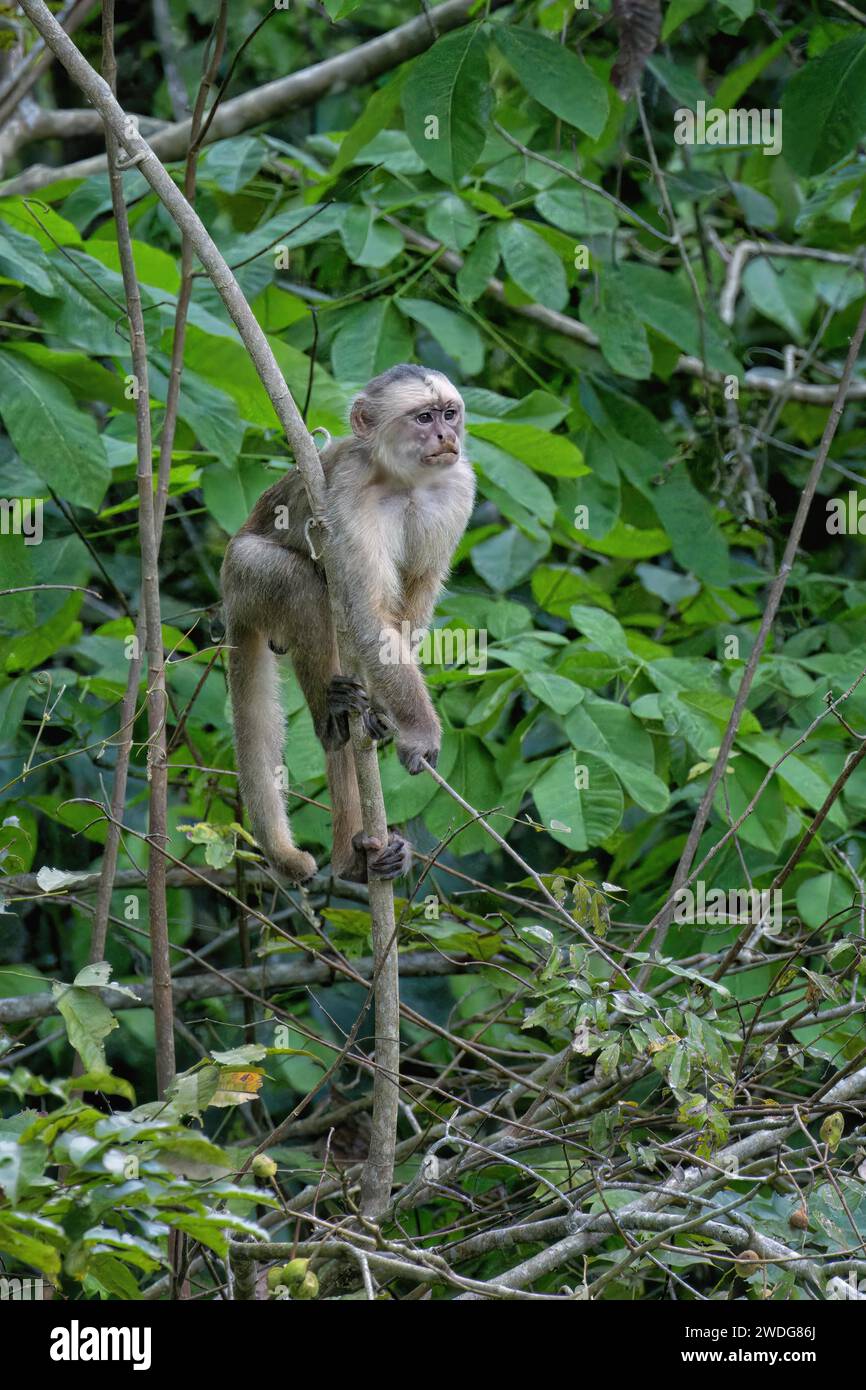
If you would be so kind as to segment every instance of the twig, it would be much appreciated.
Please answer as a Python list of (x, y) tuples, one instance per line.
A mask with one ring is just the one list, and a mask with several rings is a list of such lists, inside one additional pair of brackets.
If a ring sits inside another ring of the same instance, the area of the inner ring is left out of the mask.
[(665, 233), (642, 218), (617, 197), (602, 186), (594, 183), (562, 164), (526, 146), (509, 133), (500, 123), (494, 120), (493, 125), (500, 137), (517, 150), (525, 157), (548, 167), (612, 204), (622, 216), (659, 240), (669, 245), (677, 245), (677, 237)]
[[(118, 157), (118, 141), (110, 123), (106, 121), (106, 147), (117, 242), (127, 306), (133, 369), (138, 385), (136, 404), (137, 472), (142, 585), (148, 665), (147, 705), (149, 737), (148, 899), (156, 1047), (157, 1094), (164, 1096), (175, 1074), (172, 990), (165, 881), (166, 863), (160, 848), (167, 843), (167, 763), (165, 741), (166, 697), (158, 566), (158, 552), (153, 489), (152, 447), (146, 333)], [(103, 36), (102, 59), (106, 86), (111, 93), (117, 78), (114, 45), (114, 0), (103, 0)]]
[(33, 592), (51, 590), (56, 590), (85, 593), (99, 600), (103, 597), (98, 591), (81, 586), (64, 584), (42, 583), (8, 588), (0, 589), (0, 597), (3, 597), (26, 592)]

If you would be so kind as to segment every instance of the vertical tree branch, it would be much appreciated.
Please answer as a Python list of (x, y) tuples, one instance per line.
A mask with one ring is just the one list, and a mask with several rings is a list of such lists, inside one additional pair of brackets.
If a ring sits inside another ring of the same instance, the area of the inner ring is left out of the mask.
[[(189, 202), (132, 123), (128, 121), (106, 82), (91, 67), (57, 23), (42, 0), (21, 0), (21, 7), (90, 102), (103, 115), (107, 129), (128, 154), (185, 235), (219, 293), (247, 349), (286, 436), (307, 490), (328, 581), (328, 590), (343, 670), (358, 669), (345, 615), (348, 577), (343, 573), (340, 554), (329, 535), (324, 513), (324, 480), (318, 452), (291, 395), (265, 333), (252, 312), (232, 272)], [(385, 1054), (377, 1056), (381, 1078), (374, 1092), (374, 1141), (368, 1161), (364, 1205), (368, 1215), (380, 1209), (392, 1181), (396, 1128), (396, 1074), (389, 1073), (384, 1059), (395, 1054), (392, 1026), (399, 1004), (396, 992), (396, 943), (394, 939), (393, 889), (389, 880), (370, 883), (370, 906), (377, 963), (382, 960), (377, 983), (377, 1031), (382, 1030)], [(352, 741), (366, 835), (387, 841), (387, 823), (375, 750), (355, 717), (352, 722)], [(141, 501), (153, 512), (150, 491)]]
[[(152, 448), (146, 334), (118, 158), (118, 141), (108, 121), (105, 132), (111, 193), (130, 333), (133, 371), (136, 381), (137, 472), (141, 561), (141, 599), (144, 611), (148, 676), (148, 760), (150, 787), (148, 831), (148, 891), (158, 1094), (163, 1097), (175, 1073), (172, 996), (165, 879), (166, 861), (162, 851), (167, 842), (167, 763), (165, 743), (166, 697), (158, 566), (158, 550), (153, 489)], [(102, 58), (106, 86), (111, 93), (117, 78), (114, 48), (114, 0), (103, 0), (103, 39)]]
[[(143, 611), (136, 629), (136, 646), (130, 665), (126, 690), (123, 698), (111, 803), (111, 817), (107, 829), (100, 880), (91, 927), (90, 961), (95, 963), (104, 957), (109, 912), (114, 883), (125, 802), (141, 666), (140, 650), (147, 644)], [(158, 558), (164, 523), (182, 379), (186, 328), (193, 281), (193, 252), (188, 237), (182, 236), (181, 278), (175, 314), (170, 371), (160, 444), (155, 505), (156, 545)], [(202, 120), (208, 91), (213, 83), (224, 51), (227, 2), (222, 0), (214, 31), (211, 55), (206, 62), (193, 113), (185, 170), (184, 191), (189, 203), (194, 201), (198, 158), (202, 142)], [(153, 0), (156, 19), (157, 0)]]

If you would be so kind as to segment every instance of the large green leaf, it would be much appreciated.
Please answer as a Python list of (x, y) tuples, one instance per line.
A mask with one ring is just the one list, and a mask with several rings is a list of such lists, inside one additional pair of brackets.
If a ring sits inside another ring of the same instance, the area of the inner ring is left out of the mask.
[(553, 524), (556, 508), (555, 501), (547, 485), (533, 472), (514, 457), (486, 441), (469, 437), (467, 448), (468, 456), (480, 469), (484, 477), (523, 506), (526, 511), (548, 525)]
[(279, 480), (279, 474), (254, 461), (242, 459), (235, 468), (229, 469), (212, 466), (204, 470), (203, 487), (204, 500), (209, 512), (229, 535), (234, 534), (246, 520), (255, 503), (263, 492)]
[(413, 65), (402, 94), (406, 131), (415, 150), (433, 174), (444, 182), (455, 185), (473, 167), (485, 144), (487, 118), (491, 102), (487, 55), (487, 36), (481, 27), (468, 27), (442, 37)]
[(530, 298), (551, 309), (562, 310), (568, 302), (569, 293), (564, 267), (561, 259), (540, 235), (524, 223), (513, 221), (499, 226), (497, 230), (500, 250), (509, 275)]
[(29, 287), (41, 294), (51, 296), (54, 292), (54, 284), (50, 274), (46, 255), (35, 238), (21, 233), (11, 226), (0, 224), (0, 276)]
[(546, 220), (562, 230), (575, 235), (595, 235), (613, 232), (617, 225), (617, 213), (610, 201), (593, 191), (571, 183), (562, 182), (538, 194), (535, 200), (535, 208)]
[(535, 471), (558, 477), (578, 477), (588, 472), (580, 450), (564, 435), (554, 435), (531, 424), (520, 422), (492, 421), (488, 423), (471, 424), (470, 431), (472, 435), (492, 443), (520, 460)]
[(502, 593), (518, 584), (530, 574), (549, 548), (549, 542), (531, 539), (513, 527), (476, 545), (471, 552), (471, 562), (476, 571), (495, 592)]
[(78, 409), (69, 391), (50, 375), (18, 354), (0, 351), (0, 415), (21, 458), (65, 500), (96, 510), (103, 499), (109, 480), (108, 464), (103, 443), (93, 418), (89, 413)]
[(457, 273), (457, 287), (462, 298), (472, 303), (484, 292), (490, 279), (494, 276), (500, 259), (500, 254), (498, 238), (494, 227), (488, 227), (479, 236)]
[(652, 739), (629, 709), (615, 702), (588, 696), (583, 704), (569, 714), (564, 723), (570, 740), (580, 757), (587, 752), (593, 752), (614, 771), (625, 789), (638, 805), (651, 814), (661, 814), (666, 808), (670, 799), (667, 787), (655, 773)]
[(461, 252), (473, 242), (478, 234), (479, 224), (479, 216), (473, 207), (457, 194), (451, 193), (445, 195), (432, 204), (426, 215), (425, 221), (427, 230), (431, 236), (453, 250)]
[(603, 83), (569, 48), (553, 39), (529, 30), (503, 24), (495, 28), (496, 44), (530, 96), (562, 119), (597, 140), (606, 125), (609, 107), (607, 91)]
[(787, 161), (796, 172), (806, 175), (815, 175), (827, 169), (850, 152), (866, 132), (866, 34), (862, 30), (830, 48), (818, 58), (806, 63), (790, 80), (783, 95), (782, 110), (784, 137), (783, 151)]
[(362, 113), (343, 139), (336, 159), (330, 167), (329, 174), (332, 179), (350, 165), (359, 154), (387, 124), (399, 105), (402, 89), (409, 71), (408, 67), (402, 69), (392, 81), (374, 93), (367, 102)]
[(346, 252), (355, 265), (372, 268), (381, 268), (402, 251), (404, 244), (402, 235), (396, 228), (380, 219), (374, 209), (359, 205), (355, 205), (346, 209), (341, 228), (341, 235)]
[(534, 784), (533, 795), (539, 815), (552, 838), (575, 850), (584, 851), (599, 845), (617, 829), (622, 819), (624, 804), (621, 787), (613, 771), (599, 758), (591, 753), (569, 751), (558, 756), (547, 770)]
[(817, 305), (818, 299), (815, 278), (808, 266), (799, 261), (775, 259), (768, 256), (754, 259), (747, 265), (743, 275), (743, 289), (754, 307), (767, 317), (779, 324), (794, 341), (800, 342), (805, 339), (809, 321)]
[(652, 373), (652, 357), (644, 325), (636, 310), (629, 300), (620, 296), (612, 296), (608, 283), (604, 280), (596, 303), (592, 291), (588, 291), (581, 299), (581, 316), (586, 325), (597, 335), (603, 353), (612, 368), (621, 375), (635, 379), (648, 379)]
[(331, 356), (334, 372), (341, 381), (359, 386), (382, 371), (407, 359), (412, 353), (412, 338), (405, 325), (405, 321), (397, 312), (390, 300), (382, 298), (351, 309), (346, 313), (332, 345)]
[(469, 319), (432, 301), (401, 297), (395, 300), (396, 306), (406, 315), (425, 328), (457, 363), (464, 375), (473, 376), (481, 372), (485, 356), (483, 339), (476, 325)]
[(739, 377), (743, 370), (727, 346), (725, 329), (706, 303), (700, 318), (691, 289), (685, 281), (652, 266), (630, 262), (623, 265), (615, 276), (608, 276), (607, 283), (614, 302), (629, 303), (642, 319), (662, 337), (671, 341), (684, 352), (704, 359), (710, 368), (721, 373)]

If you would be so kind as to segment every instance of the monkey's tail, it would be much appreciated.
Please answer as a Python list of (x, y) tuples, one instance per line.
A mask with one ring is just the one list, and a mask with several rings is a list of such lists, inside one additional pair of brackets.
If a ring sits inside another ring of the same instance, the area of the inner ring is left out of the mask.
[(282, 790), (285, 719), (279, 693), (279, 680), (277, 664), (264, 636), (255, 630), (229, 631), (229, 682), (232, 706), (239, 785), (253, 834), (274, 868), (295, 882), (303, 881), (316, 872), (316, 862), (311, 855), (295, 847)]

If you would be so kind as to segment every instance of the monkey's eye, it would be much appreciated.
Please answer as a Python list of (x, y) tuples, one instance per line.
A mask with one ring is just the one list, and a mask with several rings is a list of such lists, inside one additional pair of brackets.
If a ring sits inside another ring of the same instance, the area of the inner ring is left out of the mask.
[(457, 413), (455, 409), (449, 407), (443, 414), (443, 418), (448, 422), (450, 422), (457, 418)]
[(428, 410), (427, 412), (423, 412), (416, 416), (416, 422), (420, 424), (425, 425), (432, 421), (432, 414)]

